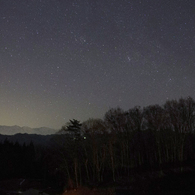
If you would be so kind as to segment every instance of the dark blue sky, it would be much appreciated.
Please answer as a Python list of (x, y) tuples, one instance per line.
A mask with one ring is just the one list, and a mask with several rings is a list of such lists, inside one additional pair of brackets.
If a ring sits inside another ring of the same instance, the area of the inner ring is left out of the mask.
[(74, 118), (83, 121), (89, 118), (101, 118), (109, 108), (120, 107), (126, 110), (138, 105), (142, 107), (153, 104), (164, 104), (167, 99), (176, 99), (189, 96), (195, 99), (195, 0), (142, 0), (138, 1), (116, 0), (62, 0), (0, 0), (0, 7), (0, 125), (15, 125), (35, 127), (45, 126), (59, 129), (63, 125), (70, 119)]

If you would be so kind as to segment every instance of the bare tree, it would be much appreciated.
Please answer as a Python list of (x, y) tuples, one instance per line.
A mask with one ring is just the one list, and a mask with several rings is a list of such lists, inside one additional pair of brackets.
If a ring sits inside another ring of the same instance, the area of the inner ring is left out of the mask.
[[(177, 157), (180, 162), (182, 163), (184, 160), (184, 145), (187, 133), (189, 133), (193, 131), (194, 127), (195, 106), (195, 104), (194, 100), (190, 97), (186, 98), (187, 99), (180, 98), (179, 101), (175, 100), (169, 101), (166, 102), (164, 106), (167, 111), (167, 112), (169, 115), (170, 122), (173, 130), (175, 134), (174, 140), (175, 140), (174, 146), (175, 150), (175, 158)], [(181, 165), (181, 169), (182, 171), (182, 167)]]

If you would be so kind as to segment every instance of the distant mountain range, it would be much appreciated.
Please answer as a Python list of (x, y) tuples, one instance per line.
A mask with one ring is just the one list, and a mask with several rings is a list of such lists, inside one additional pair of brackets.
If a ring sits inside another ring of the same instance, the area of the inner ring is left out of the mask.
[(25, 127), (15, 126), (0, 126), (0, 134), (7, 135), (14, 135), (19, 133), (22, 134), (29, 134), (46, 135), (50, 135), (54, 134), (58, 132), (58, 130), (45, 127), (35, 128), (26, 127), (24, 126)]
[(18, 142), (20, 144), (29, 144), (31, 141), (35, 144), (33, 145), (52, 146), (52, 144), (56, 143), (56, 138), (59, 142), (64, 135), (65, 137), (67, 133), (65, 133), (61, 131), (45, 127), (35, 128), (26, 127), (14, 126), (0, 126), (0, 143), (3, 143), (6, 139), (11, 142), (14, 143)]

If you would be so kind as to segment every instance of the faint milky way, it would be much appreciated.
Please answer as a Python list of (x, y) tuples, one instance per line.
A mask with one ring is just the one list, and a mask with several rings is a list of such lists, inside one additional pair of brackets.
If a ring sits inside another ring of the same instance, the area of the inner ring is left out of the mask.
[(92, 117), (102, 117), (109, 108), (118, 106), (126, 110), (137, 105), (144, 106), (152, 104), (163, 104), (166, 100), (189, 96), (195, 99), (195, 4), (193, 0), (172, 1), (150, 0), (131, 1), (123, 0), (74, 0), (70, 1), (48, 0), (1, 0), (0, 5), (0, 100), (0, 125), (15, 125), (35, 127), (45, 126), (59, 128), (70, 119), (75, 118), (82, 121)]

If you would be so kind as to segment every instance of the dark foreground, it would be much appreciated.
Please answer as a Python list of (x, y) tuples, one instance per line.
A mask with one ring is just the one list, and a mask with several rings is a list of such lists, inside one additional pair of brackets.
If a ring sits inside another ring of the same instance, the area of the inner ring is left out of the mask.
[(97, 189), (81, 188), (76, 191), (73, 190), (64, 192), (63, 195), (105, 195), (103, 194), (112, 195), (137, 195), (141, 194), (145, 195), (153, 194), (168, 195), (185, 194), (183, 195), (191, 194), (195, 194), (195, 171), (191, 168), (185, 168), (182, 173), (180, 169), (171, 170), (162, 172), (158, 171), (150, 173), (136, 174), (132, 177), (131, 177), (129, 181), (127, 179), (118, 179), (118, 181), (114, 183), (104, 184), (100, 185)]
[(190, 169), (191, 170), (185, 170), (182, 174), (181, 172), (177, 170), (166, 173), (167, 172), (159, 172), (159, 177), (150, 178), (153, 176), (151, 176), (146, 174), (144, 177), (144, 175), (139, 178), (135, 181), (129, 183), (129, 185), (124, 186), (122, 190), (122, 188), (116, 188), (116, 195), (120, 195), (135, 194), (135, 195), (140, 194), (160, 194), (167, 195), (172, 194), (170, 195), (181, 194), (195, 194), (195, 171)]
[(13, 194), (11, 195), (18, 194), (23, 194), (25, 195), (30, 193), (34, 195), (42, 193), (42, 194), (49, 195), (81, 195), (125, 195), (132, 194), (130, 195), (147, 194), (158, 194), (167, 195), (172, 194), (170, 195), (181, 194), (195, 194), (195, 170), (191, 168), (185, 168), (182, 173), (179, 168), (174, 170), (168, 171), (162, 171), (150, 172), (139, 174), (135, 174), (130, 178), (120, 178), (114, 183), (101, 184), (95, 187), (81, 187), (76, 190), (64, 190), (64, 192), (57, 190), (52, 189), (48, 186), (43, 186), (41, 182), (42, 181), (34, 180), (15, 179), (0, 181), (0, 194), (2, 195)]

